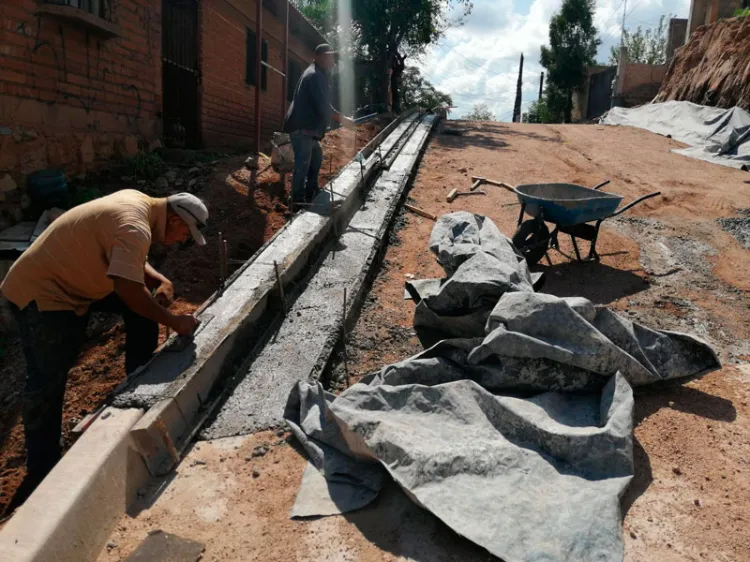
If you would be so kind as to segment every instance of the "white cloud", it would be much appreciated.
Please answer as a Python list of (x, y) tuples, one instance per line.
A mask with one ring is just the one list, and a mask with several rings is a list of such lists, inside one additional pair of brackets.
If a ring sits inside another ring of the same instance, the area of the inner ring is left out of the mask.
[[(452, 115), (458, 116), (468, 113), (475, 103), (487, 103), (500, 120), (510, 120), (514, 104), (520, 54), (524, 53), (523, 104), (524, 109), (538, 97), (540, 73), (544, 70), (539, 63), (541, 45), (547, 43), (550, 17), (560, 8), (562, 0), (475, 0), (474, 10), (463, 26), (450, 29), (438, 45), (432, 46), (420, 61), (412, 61), (437, 88), (452, 95), (457, 108)], [(687, 17), (690, 0), (628, 0), (626, 28), (648, 28), (656, 25), (661, 15), (672, 14), (678, 17)], [(608, 59), (611, 46), (619, 44), (623, 0), (596, 0), (595, 22), (603, 41), (597, 59), (604, 62)]]

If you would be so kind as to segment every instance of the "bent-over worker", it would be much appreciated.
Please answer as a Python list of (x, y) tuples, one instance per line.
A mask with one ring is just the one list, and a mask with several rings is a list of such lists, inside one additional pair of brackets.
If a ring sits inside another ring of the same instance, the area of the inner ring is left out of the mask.
[(173, 284), (146, 261), (153, 240), (169, 245), (189, 240), (190, 235), (200, 246), (206, 243), (201, 231), (208, 218), (208, 210), (198, 198), (186, 192), (164, 199), (156, 199), (134, 190), (124, 190), (71, 209), (55, 220), (14, 264), (0, 287), (17, 320), (27, 368), (22, 408), (27, 454), (27, 476), (12, 504), (19, 505), (45, 477), (61, 457), (61, 429), (64, 394), (68, 372), (75, 362), (83, 343), (90, 310), (112, 312), (122, 315), (126, 331), (125, 360), (126, 371), (129, 375), (148, 361), (158, 344), (159, 324), (166, 325), (182, 335), (192, 334), (198, 322), (192, 315), (171, 313), (166, 307), (173, 301)]
[(285, 117), (284, 132), (290, 133), (294, 155), (294, 167), (292, 183), (292, 203), (297, 205), (311, 202), (319, 191), (318, 178), (323, 159), (323, 155), (320, 142), (324, 137), (332, 119), (346, 125), (352, 124), (352, 120), (343, 116), (332, 107), (330, 99), (330, 74), (336, 63), (336, 54), (329, 44), (322, 44), (315, 49), (315, 61), (303, 73), (296, 87), (294, 98)]

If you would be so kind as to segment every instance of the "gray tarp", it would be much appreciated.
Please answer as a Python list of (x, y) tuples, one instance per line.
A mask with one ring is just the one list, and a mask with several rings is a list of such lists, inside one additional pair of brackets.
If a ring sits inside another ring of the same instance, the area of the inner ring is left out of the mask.
[(683, 101), (670, 101), (631, 108), (613, 108), (600, 119), (603, 124), (612, 125), (624, 125), (645, 129), (658, 134), (670, 137), (691, 146), (685, 149), (673, 150), (676, 153), (718, 164), (746, 170), (750, 169), (750, 113), (738, 107), (727, 109), (705, 106)]
[(365, 505), (374, 498), (389, 474), (413, 501), (436, 515), (452, 529), (507, 561), (620, 561), (623, 553), (619, 499), (633, 474), (632, 437), (633, 385), (703, 373), (721, 366), (712, 350), (699, 340), (682, 334), (650, 330), (580, 298), (560, 298), (531, 291), (527, 267), (513, 252), (505, 253), (504, 238), (479, 234), (496, 231), (490, 220), (464, 213), (441, 216), (433, 233), (430, 246), (453, 277), (479, 256), (499, 256), (505, 267), (479, 268), (478, 291), (446, 308), (447, 317), (434, 312), (443, 330), (449, 317), (459, 317), (461, 303), (468, 308), (480, 300), (482, 290), (492, 294), (495, 303), (476, 332), (443, 341), (416, 356), (385, 368), (335, 398), (318, 384), (299, 383), (291, 393), (284, 417), (311, 456), (292, 516), (339, 514)]

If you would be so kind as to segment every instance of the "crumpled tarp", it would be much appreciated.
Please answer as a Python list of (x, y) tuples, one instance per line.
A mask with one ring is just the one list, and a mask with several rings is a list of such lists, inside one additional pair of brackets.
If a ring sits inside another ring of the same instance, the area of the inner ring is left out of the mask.
[(285, 418), (311, 457), (291, 516), (329, 515), (361, 508), (375, 498), (387, 475), (394, 479), (414, 502), (433, 513), (452, 529), (506, 561), (619, 561), (623, 555), (619, 499), (633, 475), (632, 432), (633, 398), (631, 386), (699, 374), (721, 367), (709, 346), (688, 335), (647, 329), (583, 298), (562, 298), (532, 292), (528, 270), (488, 219), (462, 212), (440, 217), (430, 244), (453, 280), (465, 264), (494, 257), (503, 267), (496, 267), (494, 278), (484, 266), (475, 282), (483, 289), (469, 290), (470, 279), (463, 280), (465, 297), (435, 314), (443, 330), (465, 308), (480, 302), (484, 290), (495, 303), (475, 333), (462, 326), (465, 336), (444, 340), (413, 358), (385, 367), (335, 398), (318, 384), (298, 383), (288, 401)]
[(676, 153), (714, 163), (745, 170), (750, 170), (750, 113), (739, 107), (728, 109), (700, 105), (684, 101), (669, 101), (661, 103), (649, 104), (634, 108), (614, 108), (601, 117), (600, 122), (607, 125), (624, 125), (645, 129), (658, 134), (670, 137), (691, 146), (689, 148), (672, 150)]

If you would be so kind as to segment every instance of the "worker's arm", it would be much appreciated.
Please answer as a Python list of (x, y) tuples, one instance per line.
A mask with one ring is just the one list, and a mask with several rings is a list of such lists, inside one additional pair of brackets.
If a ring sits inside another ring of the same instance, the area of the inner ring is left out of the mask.
[(167, 307), (174, 301), (174, 287), (171, 281), (146, 262), (144, 267), (145, 283), (148, 289), (154, 291), (154, 297), (161, 306)]
[(333, 114), (331, 119), (347, 127), (351, 128), (355, 127), (354, 121), (350, 118), (343, 115), (336, 110), (332, 108)]
[(191, 335), (197, 326), (198, 322), (192, 315), (174, 315), (156, 302), (145, 285), (125, 278), (114, 277), (114, 284), (115, 292), (132, 311), (141, 316), (174, 329), (180, 335)]

